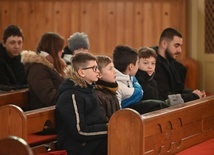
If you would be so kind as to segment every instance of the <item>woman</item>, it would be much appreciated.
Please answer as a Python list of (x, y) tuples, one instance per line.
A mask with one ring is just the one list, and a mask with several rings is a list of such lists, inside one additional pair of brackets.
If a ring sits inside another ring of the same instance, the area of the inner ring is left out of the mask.
[(64, 39), (60, 35), (53, 32), (47, 32), (42, 35), (42, 36), (38, 44), (36, 52), (30, 51), (23, 51), (22, 54), (22, 62), (25, 66), (26, 73), (27, 75), (27, 79), (29, 86), (29, 99), (30, 97), (29, 106), (29, 110), (36, 109), (53, 105), (56, 103), (56, 98), (57, 90), (59, 86), (63, 80), (65, 64), (61, 57), (63, 50), (64, 43)]

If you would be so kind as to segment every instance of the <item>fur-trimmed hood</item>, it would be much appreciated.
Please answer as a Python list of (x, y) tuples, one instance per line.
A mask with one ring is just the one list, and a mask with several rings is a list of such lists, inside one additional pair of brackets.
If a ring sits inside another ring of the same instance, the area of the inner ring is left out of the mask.
[(75, 86), (79, 86), (83, 88), (84, 86), (86, 88), (87, 87), (87, 83), (84, 79), (80, 77), (78, 73), (75, 71), (74, 72), (74, 68), (70, 65), (68, 65), (66, 69), (66, 78), (68, 78), (74, 82)]
[(45, 56), (40, 55), (33, 51), (25, 51), (27, 50), (21, 52), (21, 62), (25, 65), (29, 64), (29, 65), (34, 63), (38, 63), (45, 64), (43, 65), (50, 67), (48, 68), (54, 69), (54, 68), (53, 64), (44, 57)]

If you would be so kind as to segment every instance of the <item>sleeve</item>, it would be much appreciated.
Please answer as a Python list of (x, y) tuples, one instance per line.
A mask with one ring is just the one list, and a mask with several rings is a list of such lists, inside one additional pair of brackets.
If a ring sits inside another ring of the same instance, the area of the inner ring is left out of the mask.
[(66, 127), (69, 132), (69, 134), (73, 136), (75, 138), (80, 140), (81, 141), (88, 141), (100, 138), (101, 137), (103, 137), (107, 135), (107, 125), (105, 124), (86, 124), (85, 119), (85, 115), (84, 111), (85, 101), (83, 96), (77, 96), (73, 94), (66, 95), (62, 96), (61, 95), (57, 104), (61, 104), (59, 109), (58, 110), (61, 116), (61, 121), (62, 119), (66, 126)]
[(54, 84), (51, 76), (47, 69), (43, 67), (33, 66), (32, 66), (29, 71), (28, 80), (29, 87), (32, 89), (36, 96), (38, 96), (39, 99), (48, 106), (53, 105), (55, 102), (57, 93), (57, 89)]
[(122, 100), (121, 104), (122, 108), (125, 108), (140, 101), (141, 100), (143, 96), (143, 92), (142, 88), (135, 77), (133, 77), (133, 87), (129, 87), (127, 86), (119, 89), (123, 89), (120, 91), (124, 91), (122, 92), (126, 93), (126, 98)]

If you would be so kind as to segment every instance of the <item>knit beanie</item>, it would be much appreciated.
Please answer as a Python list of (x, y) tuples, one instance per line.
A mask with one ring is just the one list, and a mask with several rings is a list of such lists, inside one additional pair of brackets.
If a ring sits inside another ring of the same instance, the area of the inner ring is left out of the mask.
[(81, 32), (77, 32), (73, 34), (68, 38), (68, 47), (71, 51), (72, 52), (78, 49), (82, 49), (81, 48), (85, 49), (89, 49), (90, 47), (89, 40), (87, 34), (86, 34), (83, 32), (79, 33)]

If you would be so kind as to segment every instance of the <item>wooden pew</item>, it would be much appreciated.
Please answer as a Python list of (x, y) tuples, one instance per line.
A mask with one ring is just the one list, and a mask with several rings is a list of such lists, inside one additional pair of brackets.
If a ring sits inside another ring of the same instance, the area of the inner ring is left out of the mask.
[(28, 94), (29, 90), (27, 87), (26, 89), (22, 89), (13, 91), (0, 93), (0, 106), (2, 106), (8, 104), (14, 104), (22, 108), (22, 109), (26, 109), (27, 108), (28, 100)]
[(214, 138), (214, 96), (210, 96), (205, 98), (173, 106), (145, 114), (141, 115), (135, 111), (130, 109), (124, 109), (116, 112), (111, 118), (108, 127), (108, 155), (155, 155), (159, 154), (162, 155), (172, 155), (210, 139)]
[(15, 105), (7, 105), (0, 107), (0, 123), (1, 121), (0, 130), (0, 139), (4, 138), (8, 136), (17, 136), (24, 139), (32, 148), (35, 154), (42, 152), (49, 151), (53, 148), (50, 148), (56, 140), (56, 134), (46, 135), (39, 135), (38, 132), (42, 132), (44, 128), (48, 128), (44, 125), (47, 124), (47, 120), (49, 125), (53, 128), (55, 127), (54, 115), (55, 107), (56, 106), (52, 106), (44, 108), (29, 111), (23, 112), (23, 110), (19, 107)]
[(26, 141), (21, 138), (14, 136), (9, 136), (0, 140), (0, 155), (33, 155), (33, 153), (30, 147), (26, 142)]

